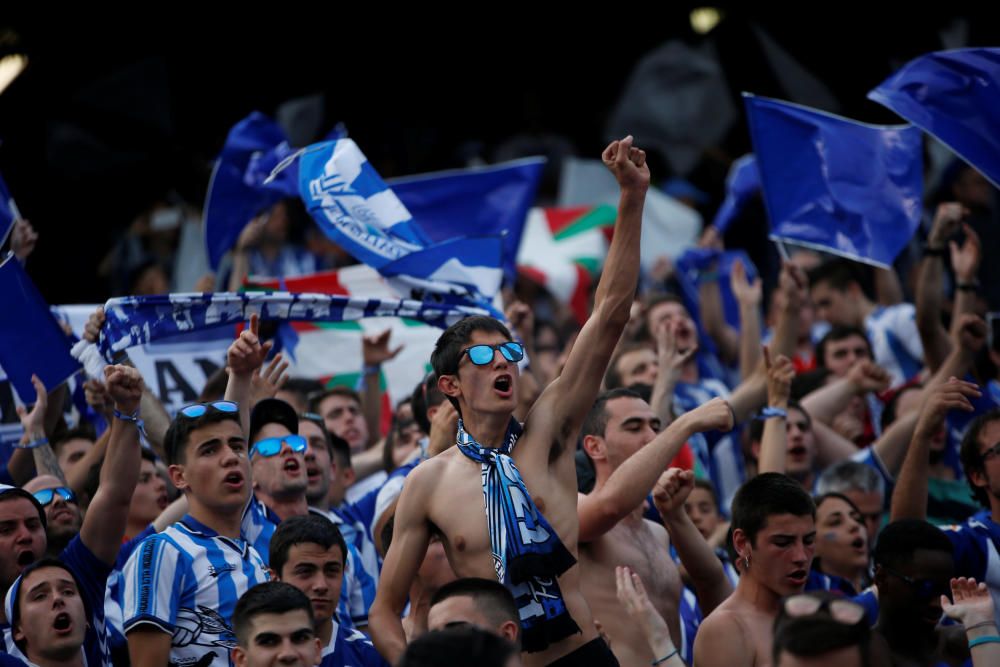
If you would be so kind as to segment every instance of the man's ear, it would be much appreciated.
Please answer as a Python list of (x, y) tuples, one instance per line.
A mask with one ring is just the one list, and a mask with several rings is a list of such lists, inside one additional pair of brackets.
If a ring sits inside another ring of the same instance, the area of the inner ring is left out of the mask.
[(988, 485), (988, 480), (985, 474), (985, 470), (970, 468), (967, 472), (968, 478), (972, 483), (975, 486), (979, 488), (986, 488)]
[(185, 469), (183, 464), (172, 464), (167, 469), (170, 480), (175, 487), (182, 492), (187, 488), (187, 483), (185, 477)]
[(606, 445), (604, 438), (591, 434), (583, 437), (582, 444), (583, 449), (588, 456), (594, 461), (601, 460), (606, 460), (607, 456)]
[(231, 658), (233, 663), (238, 667), (245, 667), (247, 663), (247, 654), (245, 650), (238, 646), (231, 649)]
[(499, 627), (499, 634), (506, 639), (514, 644), (518, 644), (518, 634), (520, 626), (512, 621), (506, 621)]
[(745, 532), (741, 529), (734, 529), (732, 535), (733, 543), (735, 550), (740, 558), (747, 556), (751, 551), (752, 546)]
[(460, 383), (457, 375), (443, 375), (438, 378), (437, 383), (439, 390), (447, 396), (454, 398), (457, 398), (460, 394)]
[(273, 581), (281, 581), (281, 579), (278, 572), (273, 569), (272, 567), (268, 567), (268, 571), (270, 575), (270, 579)]

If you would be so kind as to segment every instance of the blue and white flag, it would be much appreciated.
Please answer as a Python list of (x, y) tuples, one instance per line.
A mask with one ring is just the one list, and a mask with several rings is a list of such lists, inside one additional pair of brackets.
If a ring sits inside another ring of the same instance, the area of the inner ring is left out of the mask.
[(744, 94), (750, 128), (771, 226), (770, 239), (817, 249), (880, 267), (889, 267), (912, 237), (920, 221), (922, 206), (922, 137), (919, 129), (912, 126), (880, 126), (865, 124), (798, 105)]
[(15, 206), (5, 183), (0, 176), (0, 247), (2, 247), (13, 227), (15, 222), (18, 217)]
[(474, 238), (457, 238), (435, 244), (414, 220), (404, 205), (382, 179), (355, 143), (348, 138), (313, 145), (302, 151), (299, 157), (299, 180), (300, 194), (307, 208), (327, 236), (358, 259), (383, 275), (400, 294), (419, 300), (436, 299), (444, 303), (487, 307), (502, 283), (502, 239), (498, 236)]
[(98, 343), (101, 356), (110, 362), (118, 352), (179, 335), (247, 321), (252, 314), (260, 315), (261, 321), (340, 322), (372, 317), (403, 317), (444, 328), (467, 316), (492, 314), (485, 309), (465, 306), (450, 306), (410, 300), (374, 299), (318, 294), (275, 292), (253, 292), (249, 293), (194, 293), (113, 298), (104, 305), (106, 318)]
[(751, 153), (741, 157), (732, 163), (726, 179), (726, 193), (725, 198), (717, 211), (712, 224), (720, 235), (724, 234), (732, 223), (739, 215), (750, 199), (761, 190), (760, 176), (755, 156)]
[(546, 162), (543, 157), (532, 157), (493, 165), (408, 176), (389, 180), (388, 185), (411, 214), (417, 224), (431, 242), (439, 243), (462, 237), (484, 237), (503, 234), (503, 266), (505, 278), (512, 285), (516, 277), (516, 260), (528, 212), (532, 205)]
[(12, 257), (0, 264), (0, 328), (0, 363), (24, 404), (35, 403), (36, 393), (31, 381), (32, 373), (37, 375), (50, 392), (80, 369), (80, 365), (70, 354), (70, 341), (51, 313), (49, 307), (18, 261)]
[(889, 108), (943, 143), (979, 171), (996, 186), (1000, 188), (1000, 48), (971, 48), (930, 53), (912, 60), (867, 94), (869, 98)]

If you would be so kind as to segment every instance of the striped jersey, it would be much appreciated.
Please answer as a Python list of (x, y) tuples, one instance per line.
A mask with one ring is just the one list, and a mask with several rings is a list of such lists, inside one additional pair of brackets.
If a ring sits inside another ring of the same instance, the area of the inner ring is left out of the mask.
[(329, 644), (323, 648), (320, 667), (390, 667), (377, 651), (368, 637), (359, 631), (345, 627), (333, 620), (333, 630)]
[(953, 544), (955, 564), (955, 576), (973, 577), (979, 582), (985, 582), (993, 599), (995, 615), (1000, 619), (1000, 524), (994, 521), (989, 510), (984, 510), (970, 517), (964, 524), (941, 527)]
[(891, 306), (877, 308), (865, 319), (864, 328), (872, 347), (875, 362), (890, 374), (893, 387), (902, 384), (919, 373), (923, 366), (924, 353), (915, 320), (915, 307), (907, 302)]
[(188, 514), (179, 522), (143, 541), (129, 558), (123, 571), (123, 626), (126, 634), (139, 625), (152, 624), (172, 636), (170, 663), (208, 667), (229, 667), (229, 650), (236, 645), (231, 619), (237, 601), (248, 589), (270, 579), (265, 563), (249, 541), (221, 536)]

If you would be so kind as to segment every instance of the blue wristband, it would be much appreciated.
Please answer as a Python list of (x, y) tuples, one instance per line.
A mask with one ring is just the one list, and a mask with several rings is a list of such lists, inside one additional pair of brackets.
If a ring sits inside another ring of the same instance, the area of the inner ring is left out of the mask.
[(134, 423), (138, 429), (141, 436), (148, 441), (148, 437), (145, 428), (144, 422), (139, 415), (139, 409), (130, 415), (123, 413), (114, 408), (113, 413), (114, 417), (122, 421)]
[(968, 645), (969, 649), (971, 649), (977, 646), (990, 643), (1000, 643), (1000, 636), (994, 635), (987, 635), (970, 640)]
[(21, 449), (34, 449), (41, 446), (45, 445), (49, 443), (49, 441), (45, 436), (36, 440), (27, 443), (23, 445), (19, 444), (15, 444), (14, 447)]
[(787, 418), (787, 410), (785, 409), (769, 406), (767, 406), (761, 410), (756, 419), (763, 420), (774, 418)]

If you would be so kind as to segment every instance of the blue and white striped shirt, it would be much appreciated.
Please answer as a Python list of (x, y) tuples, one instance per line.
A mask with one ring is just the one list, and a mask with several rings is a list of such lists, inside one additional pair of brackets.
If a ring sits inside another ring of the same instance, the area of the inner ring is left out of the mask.
[(188, 514), (179, 522), (143, 541), (128, 560), (123, 571), (124, 591), (124, 629), (126, 633), (141, 624), (152, 624), (172, 636), (170, 663), (205, 667), (229, 667), (229, 650), (237, 644), (230, 624), (237, 600), (250, 588), (270, 579), (266, 564), (249, 541), (223, 537)]
[(915, 320), (915, 307), (907, 302), (891, 306), (878, 308), (865, 319), (864, 327), (872, 348), (875, 362), (890, 374), (892, 386), (900, 385), (920, 372), (924, 364), (924, 353)]
[(333, 630), (329, 644), (323, 648), (320, 667), (390, 667), (377, 651), (368, 637), (359, 631), (345, 627), (334, 620), (333, 625)]

